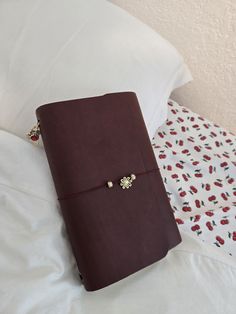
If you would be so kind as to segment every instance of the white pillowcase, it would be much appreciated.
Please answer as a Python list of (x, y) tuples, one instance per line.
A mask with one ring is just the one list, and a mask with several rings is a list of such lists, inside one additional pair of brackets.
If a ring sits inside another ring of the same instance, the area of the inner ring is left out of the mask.
[(118, 7), (104, 0), (40, 0), (36, 1), (24, 0), (0, 1), (0, 4), (0, 123), (0, 127), (23, 137), (35, 122), (35, 110), (39, 105), (55, 101), (92, 96), (121, 91), (132, 91), (136, 92), (150, 137), (154, 135), (156, 128), (164, 122), (167, 116), (167, 101), (172, 90), (193, 79), (182, 57), (173, 46), (154, 31)]

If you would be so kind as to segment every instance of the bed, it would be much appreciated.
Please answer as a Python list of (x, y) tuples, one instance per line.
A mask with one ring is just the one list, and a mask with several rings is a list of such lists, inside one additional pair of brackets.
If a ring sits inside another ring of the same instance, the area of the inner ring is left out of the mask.
[[(0, 42), (5, 44), (0, 49), (0, 252), (0, 314), (162, 314), (232, 314), (236, 312), (236, 137), (219, 126), (208, 121), (172, 100), (168, 100), (173, 90), (191, 81), (192, 76), (181, 54), (163, 37), (126, 12), (105, 0), (36, 0), (0, 1)], [(81, 282), (60, 210), (42, 142), (35, 146), (26, 139), (25, 135), (35, 123), (35, 110), (39, 105), (60, 100), (95, 96), (118, 91), (134, 91), (137, 95), (153, 149), (183, 241), (158, 262), (112, 285), (92, 293), (87, 292)]]
[(0, 226), (0, 294), (1, 298), (0, 312), (6, 314), (55, 313), (59, 314), (116, 313), (159, 313), (163, 314), (170, 313), (235, 313), (236, 274), (235, 223), (236, 212), (235, 193), (236, 166), (235, 161), (235, 136), (169, 99), (168, 111), (168, 121), (158, 128), (152, 140), (152, 144), (168, 195), (183, 239), (182, 243), (169, 252), (166, 258), (110, 286), (92, 293), (86, 292), (80, 280), (62, 219), (45, 154), (42, 148), (5, 131), (0, 131), (0, 211), (1, 215)]

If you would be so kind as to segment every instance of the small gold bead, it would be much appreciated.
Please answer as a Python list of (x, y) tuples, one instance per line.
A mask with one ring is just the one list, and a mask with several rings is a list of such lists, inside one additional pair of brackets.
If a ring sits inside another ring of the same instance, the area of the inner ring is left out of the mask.
[(136, 179), (136, 175), (135, 174), (131, 174), (130, 176), (132, 180), (135, 180)]
[(112, 188), (113, 186), (113, 182), (112, 181), (108, 181), (107, 184), (108, 188)]

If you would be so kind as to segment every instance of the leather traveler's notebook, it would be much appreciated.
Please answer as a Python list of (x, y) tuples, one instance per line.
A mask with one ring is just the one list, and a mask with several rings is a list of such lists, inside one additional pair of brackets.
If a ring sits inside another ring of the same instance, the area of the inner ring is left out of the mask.
[(86, 289), (90, 291), (99, 289), (118, 281), (147, 266), (163, 258), (169, 250), (182, 241), (174, 217), (163, 183), (137, 98), (134, 92), (121, 92), (95, 97), (63, 101), (39, 106), (36, 112), (45, 149), (69, 238), (82, 280)]

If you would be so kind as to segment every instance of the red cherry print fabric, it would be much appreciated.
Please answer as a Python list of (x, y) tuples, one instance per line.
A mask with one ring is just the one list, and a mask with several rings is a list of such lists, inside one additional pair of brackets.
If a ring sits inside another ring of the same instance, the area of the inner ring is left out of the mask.
[(153, 149), (161, 172), (167, 193), (175, 215), (176, 221), (180, 229), (191, 233), (198, 238), (219, 248), (232, 255), (236, 256), (236, 136), (217, 125), (201, 117), (197, 114), (169, 99), (168, 106), (168, 119), (162, 126), (158, 128), (152, 142)]

